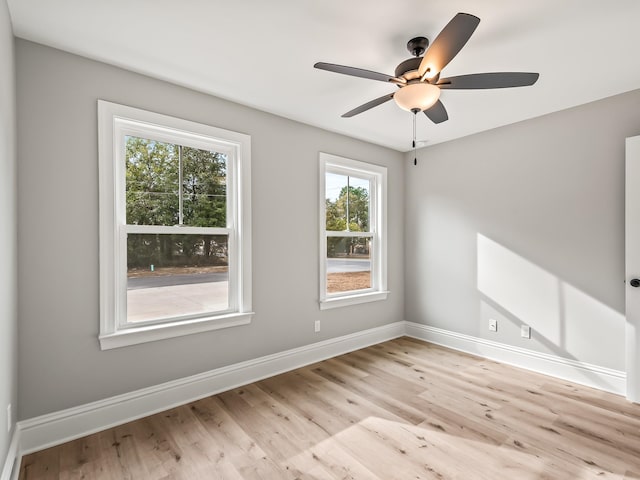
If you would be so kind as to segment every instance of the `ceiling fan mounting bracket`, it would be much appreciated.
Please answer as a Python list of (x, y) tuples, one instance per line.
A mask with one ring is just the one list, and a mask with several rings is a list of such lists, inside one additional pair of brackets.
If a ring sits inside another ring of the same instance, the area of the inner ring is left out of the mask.
[(420, 36), (411, 39), (407, 44), (407, 49), (412, 55), (416, 57), (420, 57), (426, 50), (429, 44), (429, 40), (425, 37)]

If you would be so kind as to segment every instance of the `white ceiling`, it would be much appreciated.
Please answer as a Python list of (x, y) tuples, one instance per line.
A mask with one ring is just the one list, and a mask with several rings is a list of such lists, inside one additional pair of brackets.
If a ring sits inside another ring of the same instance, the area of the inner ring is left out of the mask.
[(402, 151), (411, 149), (412, 115), (390, 102), (347, 120), (339, 115), (369, 100), (394, 91), (393, 85), (313, 69), (313, 64), (318, 61), (341, 64), (392, 74), (397, 64), (410, 57), (405, 42), (419, 34), (432, 40), (457, 12), (467, 12), (482, 18), (478, 29), (460, 53), (443, 71), (443, 76), (492, 71), (539, 71), (541, 79), (532, 87), (499, 90), (443, 91), (441, 97), (451, 119), (437, 126), (422, 115), (418, 116), (418, 140), (430, 145), (640, 88), (640, 0), (543, 0), (527, 1), (501, 0), (179, 0), (8, 0), (15, 35), (24, 38), (143, 73), (289, 118)]

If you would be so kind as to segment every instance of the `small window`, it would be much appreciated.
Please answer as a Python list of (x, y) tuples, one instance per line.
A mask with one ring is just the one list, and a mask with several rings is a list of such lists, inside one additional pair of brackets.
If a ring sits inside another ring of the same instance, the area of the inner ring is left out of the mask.
[(110, 348), (248, 323), (251, 317), (250, 278), (249, 194), (250, 141), (248, 136), (145, 111), (99, 101), (100, 163), (101, 348)]
[(320, 153), (320, 217), (321, 221), (320, 278), (320, 305), (322, 309), (385, 299), (387, 295), (386, 252), (386, 168), (328, 154)]

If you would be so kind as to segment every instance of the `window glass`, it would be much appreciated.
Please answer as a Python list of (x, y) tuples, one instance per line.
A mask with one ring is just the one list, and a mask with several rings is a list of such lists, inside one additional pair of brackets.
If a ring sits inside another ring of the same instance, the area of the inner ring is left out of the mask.
[(127, 322), (155, 321), (169, 318), (227, 310), (229, 305), (228, 258), (228, 236), (216, 235), (131, 234), (127, 235)]
[[(127, 237), (127, 322), (158, 321), (165, 319), (229, 309), (228, 261), (228, 237), (195, 233), (178, 235), (129, 233)], [(133, 136), (125, 136), (126, 188), (126, 221), (128, 225), (192, 226), (197, 227), (225, 227), (227, 214), (226, 179), (227, 156), (220, 153)]]
[(186, 147), (182, 147), (182, 163), (183, 167), (182, 180), (183, 209), (184, 213), (183, 220), (184, 225), (196, 226), (225, 227), (227, 223), (226, 215), (227, 211), (226, 188), (227, 177), (226, 172), (227, 158), (225, 154)]
[(327, 275), (327, 293), (333, 293), (351, 291), (371, 288), (371, 237), (335, 237), (327, 236), (327, 243), (326, 267)]
[(369, 232), (369, 215), (370, 181), (367, 179), (327, 172), (325, 181), (326, 215), (326, 230), (333, 231), (356, 231)]
[(179, 203), (178, 188), (179, 177), (178, 164), (175, 145), (126, 135), (125, 139), (126, 151), (126, 219), (128, 224), (145, 225), (174, 225), (178, 223), (178, 207)]
[(226, 178), (227, 158), (224, 154), (131, 136), (126, 136), (126, 210), (127, 224), (136, 225), (183, 225), (207, 227), (226, 227), (227, 204), (226, 193)]

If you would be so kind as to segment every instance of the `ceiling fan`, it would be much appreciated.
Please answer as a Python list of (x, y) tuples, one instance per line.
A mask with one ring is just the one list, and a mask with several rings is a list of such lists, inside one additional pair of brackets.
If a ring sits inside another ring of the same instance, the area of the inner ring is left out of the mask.
[(441, 71), (458, 53), (467, 42), (481, 21), (478, 17), (465, 13), (457, 13), (430, 45), (426, 37), (416, 37), (407, 42), (407, 48), (414, 57), (400, 63), (396, 68), (394, 76), (363, 69), (321, 62), (316, 63), (314, 67), (320, 69), (352, 76), (392, 83), (399, 87), (397, 91), (372, 100), (342, 115), (342, 117), (352, 117), (393, 99), (399, 107), (416, 114), (422, 110), (433, 123), (438, 124), (448, 120), (448, 113), (439, 98), (441, 89), (485, 89), (519, 87), (533, 85), (539, 77), (539, 73), (506, 72), (480, 73), (441, 78)]

